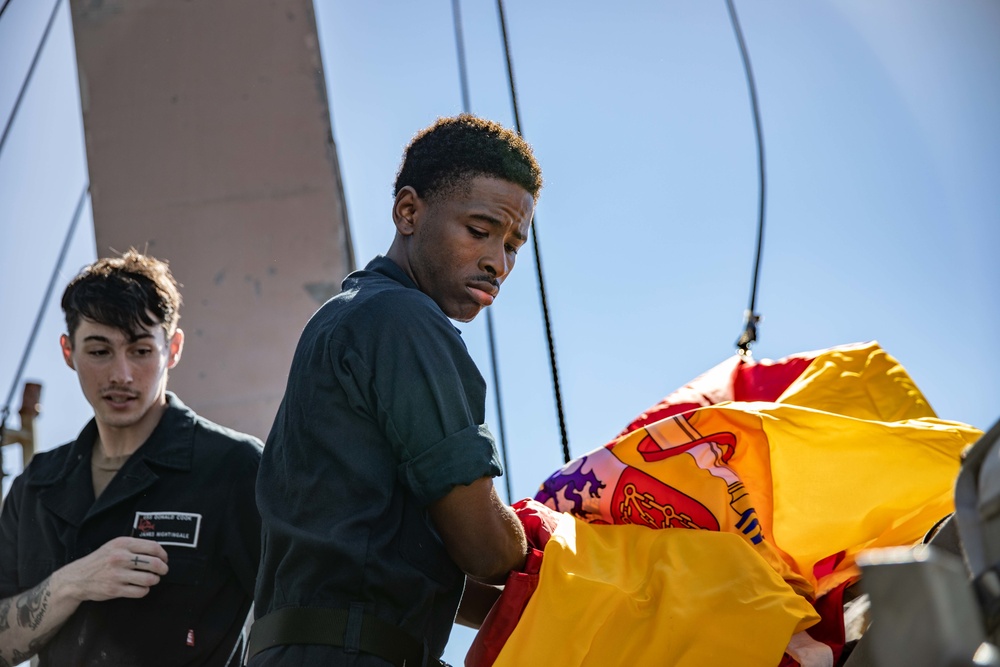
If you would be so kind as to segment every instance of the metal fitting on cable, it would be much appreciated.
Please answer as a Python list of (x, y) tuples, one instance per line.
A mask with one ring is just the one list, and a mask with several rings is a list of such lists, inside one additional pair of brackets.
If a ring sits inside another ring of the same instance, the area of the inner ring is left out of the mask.
[(750, 358), (752, 354), (750, 347), (757, 339), (757, 324), (761, 321), (761, 316), (751, 311), (746, 311), (746, 317), (744, 330), (736, 342), (737, 351), (740, 356)]

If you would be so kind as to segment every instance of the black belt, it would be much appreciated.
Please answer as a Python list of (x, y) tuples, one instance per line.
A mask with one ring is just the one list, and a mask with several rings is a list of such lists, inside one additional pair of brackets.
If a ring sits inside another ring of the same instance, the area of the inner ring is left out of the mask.
[(431, 658), (425, 659), (424, 645), (398, 628), (356, 608), (351, 610), (319, 608), (283, 608), (271, 612), (256, 620), (251, 627), (248, 658), (274, 646), (293, 644), (306, 644), (342, 647), (349, 651), (360, 651), (385, 659), (397, 667), (420, 667), (443, 664)]

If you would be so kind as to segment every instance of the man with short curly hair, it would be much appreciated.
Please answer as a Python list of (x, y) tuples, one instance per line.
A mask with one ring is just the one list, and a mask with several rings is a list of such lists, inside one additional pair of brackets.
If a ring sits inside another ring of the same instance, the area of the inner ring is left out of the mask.
[(0, 666), (21, 663), (37, 653), (41, 665), (78, 665), (120, 667), (239, 665), (242, 657), (242, 632), (251, 605), (260, 545), (260, 520), (252, 497), (261, 447), (258, 439), (219, 426), (198, 416), (166, 389), (168, 373), (180, 360), (185, 336), (177, 326), (182, 296), (165, 262), (130, 250), (120, 257), (101, 259), (82, 270), (67, 286), (62, 301), (68, 331), (60, 339), (64, 360), (75, 372), (95, 416), (74, 442), (36, 455), (21, 476), (14, 480), (0, 515)]
[(324, 305), (306, 324), (293, 358), (286, 391), (266, 445), (256, 488), (263, 524), (263, 552), (255, 601), (257, 618), (250, 636), (251, 665), (437, 665), (456, 617), (473, 627), (481, 622), (491, 600), (475, 609), (473, 593), (486, 591), (525, 563), (525, 533), (511, 509), (500, 502), (491, 480), (502, 473), (492, 435), (485, 425), (485, 384), (451, 319), (467, 323), (493, 302), (526, 240), (542, 175), (529, 146), (516, 134), (496, 123), (468, 115), (440, 120), (416, 135), (407, 147), (395, 184), (392, 217), (397, 232), (387, 253), (345, 279), (342, 292)]

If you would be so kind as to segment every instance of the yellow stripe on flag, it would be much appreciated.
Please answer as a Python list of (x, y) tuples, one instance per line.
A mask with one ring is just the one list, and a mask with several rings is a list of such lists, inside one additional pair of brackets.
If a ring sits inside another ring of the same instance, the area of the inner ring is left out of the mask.
[(772, 667), (778, 663), (792, 635), (819, 621), (811, 605), (787, 585), (741, 537), (729, 533), (692, 530), (655, 530), (638, 526), (610, 526), (587, 524), (565, 514), (545, 550), (538, 586), (515, 629), (495, 663), (496, 667), (519, 667), (526, 665), (594, 666), (620, 665), (671, 665), (675, 667), (700, 667), (725, 664)]

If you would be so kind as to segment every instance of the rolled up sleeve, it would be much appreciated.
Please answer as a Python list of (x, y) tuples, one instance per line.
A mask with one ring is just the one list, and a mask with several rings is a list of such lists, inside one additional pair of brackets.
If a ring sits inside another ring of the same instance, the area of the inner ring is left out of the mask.
[(376, 313), (392, 313), (392, 318), (364, 323), (365, 336), (342, 341), (340, 380), (378, 423), (396, 462), (398, 478), (422, 504), (429, 504), (444, 496), (455, 486), (468, 484), (485, 476), (495, 477), (503, 474), (493, 437), (485, 423), (486, 384), (470, 355), (458, 330), (433, 303), (423, 302), (428, 298), (412, 289), (389, 308), (379, 308)]
[(455, 486), (469, 484), (485, 476), (494, 477), (502, 474), (493, 437), (485, 425), (471, 425), (440, 441), (400, 465), (400, 475), (421, 503), (428, 504), (444, 496)]

